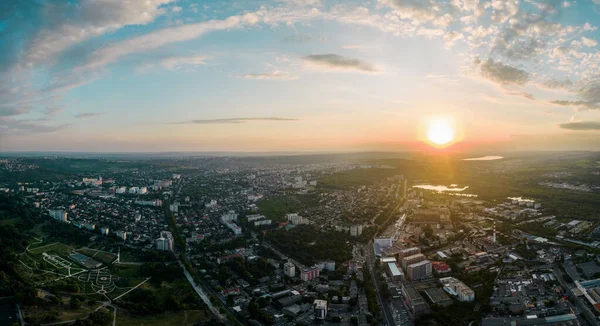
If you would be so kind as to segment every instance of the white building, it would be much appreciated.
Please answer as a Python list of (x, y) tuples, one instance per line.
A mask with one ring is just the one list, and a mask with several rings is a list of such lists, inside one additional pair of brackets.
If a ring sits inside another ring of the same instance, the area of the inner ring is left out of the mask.
[(361, 225), (352, 225), (350, 228), (350, 235), (356, 237), (360, 236), (362, 234), (363, 230), (363, 226)]
[(215, 200), (211, 200), (209, 203), (205, 204), (205, 207), (208, 208), (215, 208), (217, 206), (218, 202)]
[(133, 187), (129, 188), (129, 194), (137, 194), (139, 190), (139, 187)]
[(326, 318), (328, 309), (326, 300), (322, 300), (316, 299), (313, 304), (314, 313), (315, 315), (315, 319), (321, 320), (325, 320)]
[(226, 213), (222, 215), (221, 220), (225, 222), (228, 221), (237, 221), (238, 214), (235, 213), (235, 211), (231, 210)]
[(273, 222), (269, 219), (264, 219), (266, 220), (262, 220), (256, 221), (254, 222), (254, 226), (269, 225)]
[(469, 288), (469, 287), (459, 280), (453, 277), (439, 278), (440, 283), (442, 284), (445, 291), (451, 295), (455, 296), (459, 301), (468, 302), (472, 302), (475, 298), (475, 294), (473, 290)]
[(429, 260), (425, 260), (407, 266), (407, 275), (410, 280), (415, 280), (427, 278), (431, 276), (432, 272), (432, 265)]
[(116, 231), (115, 233), (117, 237), (121, 238), (122, 240), (126, 240), (127, 235), (126, 232), (122, 231)]
[(171, 212), (178, 212), (179, 205), (178, 203), (174, 203), (169, 206)]
[(59, 221), (63, 222), (67, 222), (67, 219), (68, 213), (62, 210), (48, 210), (48, 215), (52, 218)]
[(159, 199), (154, 199), (156, 200), (146, 201), (135, 201), (135, 204), (146, 206), (153, 206), (158, 207), (162, 206), (163, 202)]
[(125, 187), (120, 187), (116, 189), (115, 192), (117, 194), (124, 194), (127, 190), (127, 188)]
[(103, 227), (100, 229), (100, 233), (103, 235), (108, 235), (109, 233), (109, 228), (107, 227)]
[(295, 275), (295, 265), (293, 264), (294, 263), (288, 262), (284, 264), (284, 275), (291, 277), (294, 277)]
[(297, 225), (308, 224), (308, 219), (305, 218), (296, 213), (290, 213), (286, 215), (287, 221), (291, 222), (292, 224)]
[(380, 246), (381, 249), (385, 249), (390, 248), (393, 246), (393, 239), (391, 238), (377, 238), (373, 240), (376, 243)]
[(142, 194), (142, 195), (147, 193), (147, 187), (140, 187), (138, 193), (138, 194)]
[(250, 222), (251, 222), (264, 219), (267, 218), (264, 215), (260, 214), (252, 214), (247, 216), (247, 221)]
[(172, 233), (168, 231), (162, 231), (159, 238), (155, 240), (156, 249), (158, 250), (165, 251), (172, 251), (173, 249), (174, 243), (174, 239)]

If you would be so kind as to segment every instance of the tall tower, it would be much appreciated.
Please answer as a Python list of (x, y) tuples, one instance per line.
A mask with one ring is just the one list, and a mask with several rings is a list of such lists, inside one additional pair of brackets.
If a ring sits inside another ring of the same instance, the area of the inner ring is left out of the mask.
[(494, 220), (493, 229), (493, 243), (496, 244), (496, 224)]
[(404, 189), (403, 188), (404, 192), (404, 197), (406, 200), (407, 196), (407, 179), (404, 179), (403, 187)]

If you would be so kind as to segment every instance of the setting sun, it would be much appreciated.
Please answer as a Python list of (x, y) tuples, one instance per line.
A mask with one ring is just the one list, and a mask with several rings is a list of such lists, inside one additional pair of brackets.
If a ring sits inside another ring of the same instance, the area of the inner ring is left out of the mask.
[(441, 119), (436, 119), (430, 121), (427, 126), (427, 139), (434, 144), (439, 145), (445, 145), (449, 143), (454, 140), (455, 136), (455, 132), (453, 128), (451, 123), (447, 120)]

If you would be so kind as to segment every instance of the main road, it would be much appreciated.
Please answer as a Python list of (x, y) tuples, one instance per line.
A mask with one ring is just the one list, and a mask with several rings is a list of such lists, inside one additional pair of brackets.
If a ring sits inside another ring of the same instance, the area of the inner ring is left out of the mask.
[(395, 325), (395, 320), (394, 320), (390, 305), (388, 303), (383, 297), (380, 291), (380, 284), (378, 275), (376, 275), (374, 269), (374, 265), (375, 259), (372, 246), (372, 240), (367, 246), (366, 251), (367, 249), (367, 263), (369, 266), (370, 273), (374, 284), (379, 304), (383, 312), (386, 321), (386, 325), (390, 326)]

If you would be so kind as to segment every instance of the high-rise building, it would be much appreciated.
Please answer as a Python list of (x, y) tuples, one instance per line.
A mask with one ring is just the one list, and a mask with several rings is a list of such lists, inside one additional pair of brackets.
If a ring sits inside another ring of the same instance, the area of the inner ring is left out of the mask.
[(350, 228), (350, 235), (356, 237), (360, 236), (361, 235), (363, 230), (363, 226), (361, 225), (352, 225)]
[(127, 234), (125, 231), (116, 231), (115, 233), (117, 237), (121, 238), (122, 240), (126, 240)]
[(171, 232), (167, 231), (162, 231), (159, 238), (155, 240), (156, 249), (158, 250), (165, 251), (173, 251), (174, 239)]
[(430, 276), (432, 272), (432, 265), (430, 261), (428, 260), (424, 260), (407, 266), (407, 275), (410, 280), (416, 280), (426, 278)]
[(226, 213), (222, 215), (221, 220), (224, 221), (237, 221), (238, 214), (235, 213), (235, 211), (231, 210)]
[(328, 309), (326, 300), (322, 300), (316, 299), (313, 304), (315, 319), (321, 320), (325, 320), (326, 318)]
[(294, 277), (295, 275), (295, 266), (293, 263), (289, 262), (288, 262), (284, 264), (284, 275), (285, 275), (289, 277)]
[(423, 254), (419, 253), (414, 255), (413, 255), (402, 258), (401, 265), (403, 269), (403, 270), (407, 271), (407, 267), (412, 264), (413, 264), (426, 260), (426, 258)]
[(309, 268), (305, 268), (301, 270), (301, 279), (304, 281), (309, 281), (319, 276), (319, 269), (316, 265)]
[(62, 210), (48, 210), (48, 215), (52, 218), (62, 222), (67, 222), (67, 219), (68, 213)]
[(286, 217), (288, 221), (295, 225), (308, 224), (308, 220), (296, 213), (289, 213), (291, 214), (287, 214)]

